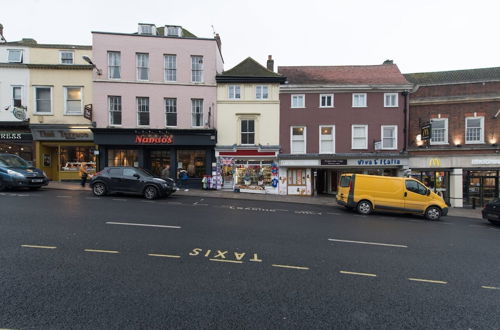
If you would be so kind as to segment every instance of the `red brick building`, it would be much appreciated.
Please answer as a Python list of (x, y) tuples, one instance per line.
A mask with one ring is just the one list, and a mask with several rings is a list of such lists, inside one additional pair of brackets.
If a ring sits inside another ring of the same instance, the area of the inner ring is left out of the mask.
[[(410, 116), (408, 152), (410, 156), (410, 166), (413, 176), (429, 183), (437, 192), (441, 193), (447, 202), (456, 207), (478, 205), (482, 205), (491, 198), (499, 196), (500, 150), (498, 146), (500, 138), (500, 67), (479, 69), (439, 72), (405, 74), (406, 79), (416, 85), (410, 95)], [(431, 125), (431, 135), (429, 140), (422, 140), (421, 128), (427, 124)]]
[(277, 68), (279, 73), (287, 77), (287, 81), (280, 89), (280, 140), (281, 152), (279, 157), (280, 173), (280, 194), (307, 195), (318, 193), (335, 193), (339, 177), (342, 172), (351, 172), (377, 174), (400, 175), (408, 168), (408, 159), (404, 151), (406, 147), (406, 128), (408, 119), (408, 92), (413, 88), (392, 61), (387, 61), (381, 65), (359, 66), (286, 66)]

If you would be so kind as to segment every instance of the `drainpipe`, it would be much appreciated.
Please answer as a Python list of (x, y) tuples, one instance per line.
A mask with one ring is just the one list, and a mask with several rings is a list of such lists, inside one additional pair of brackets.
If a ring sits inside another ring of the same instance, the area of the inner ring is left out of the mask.
[(410, 92), (406, 90), (402, 93), (405, 98), (403, 99), (405, 100), (404, 109), (405, 120), (404, 127), (404, 133), (405, 137), (404, 138), (404, 142), (403, 151), (406, 152), (409, 144), (409, 133), (410, 135), (409, 128), (409, 96)]

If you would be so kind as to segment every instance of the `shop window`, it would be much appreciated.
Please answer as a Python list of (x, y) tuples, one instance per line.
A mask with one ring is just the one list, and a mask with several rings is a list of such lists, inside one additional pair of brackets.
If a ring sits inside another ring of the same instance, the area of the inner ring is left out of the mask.
[(149, 101), (149, 98), (145, 97), (138, 97), (137, 100), (137, 110), (138, 122), (138, 126), (148, 126), (150, 123)]
[(31, 143), (24, 143), (8, 142), (2, 141), (2, 143), (0, 143), (0, 154), (3, 153), (15, 154), (27, 161), (33, 161), (33, 148)]
[(306, 183), (306, 170), (304, 169), (289, 169), (288, 172), (288, 184), (291, 185), (305, 185)]
[(335, 127), (333, 126), (319, 126), (320, 136), (320, 153), (325, 153), (332, 154), (335, 152), (334, 143)]
[(186, 170), (190, 178), (202, 178), (205, 173), (206, 154), (206, 150), (178, 150), (177, 153), (177, 171)]
[(95, 170), (96, 162), (96, 157), (94, 154), (94, 147), (88, 146), (79, 147), (69, 146), (62, 146), (60, 150), (60, 165), (61, 171), (79, 171), (81, 166), (86, 166), (90, 171)]
[(258, 161), (237, 161), (236, 166), (235, 177), (236, 183), (241, 189), (260, 190), (264, 190), (266, 186), (272, 186), (272, 162)]
[(291, 153), (294, 154), (301, 154), (306, 153), (306, 139), (305, 137), (306, 127), (302, 126), (300, 127), (291, 127)]
[(114, 149), (116, 150), (110, 149), (112, 150), (108, 150), (108, 166), (140, 166), (138, 161), (139, 157), (139, 150), (122, 150)]
[(82, 100), (82, 87), (65, 87), (65, 115), (81, 115), (83, 107)]
[(177, 126), (177, 99), (175, 98), (166, 98), (165, 101), (166, 121), (166, 126)]

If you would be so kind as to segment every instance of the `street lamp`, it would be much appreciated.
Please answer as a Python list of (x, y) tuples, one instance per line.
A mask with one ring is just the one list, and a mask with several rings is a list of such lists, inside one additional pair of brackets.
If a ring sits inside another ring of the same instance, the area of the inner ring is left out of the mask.
[(97, 67), (88, 56), (84, 55), (83, 57), (82, 55), (83, 60), (84, 60), (91, 65), (92, 65), (93, 68), (97, 70), (96, 71), (97, 75), (102, 75), (102, 70), (97, 68)]

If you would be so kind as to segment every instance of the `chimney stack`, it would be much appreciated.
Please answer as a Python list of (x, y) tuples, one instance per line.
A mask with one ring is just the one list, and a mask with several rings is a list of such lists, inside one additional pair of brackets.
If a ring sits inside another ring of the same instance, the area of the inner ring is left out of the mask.
[(221, 49), (221, 39), (218, 33), (216, 33), (214, 38), (215, 38), (217, 44), (219, 49), (219, 51), (223, 51)]
[(393, 60), (390, 60), (388, 59), (384, 61), (383, 64), (384, 65), (392, 65), (393, 64)]
[(6, 42), (6, 40), (3, 35), (3, 26), (4, 25), (0, 24), (0, 41), (2, 41)]
[(272, 55), (268, 55), (267, 65), (267, 69), (274, 72), (274, 60), (272, 59)]

